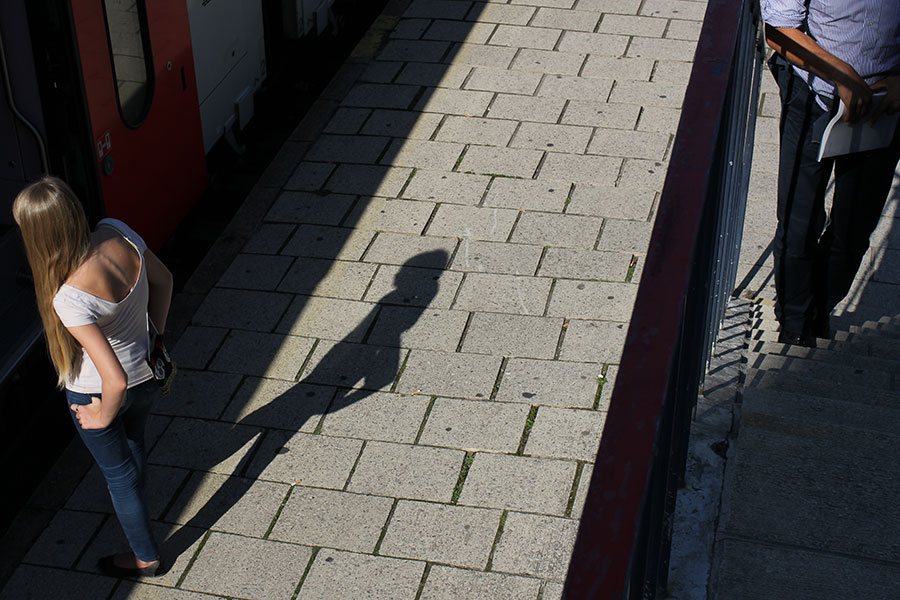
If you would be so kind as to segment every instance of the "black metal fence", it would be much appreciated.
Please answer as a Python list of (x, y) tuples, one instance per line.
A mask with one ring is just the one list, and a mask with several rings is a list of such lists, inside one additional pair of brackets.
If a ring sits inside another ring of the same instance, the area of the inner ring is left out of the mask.
[(684, 470), (693, 409), (728, 298), (734, 288), (748, 186), (763, 50), (757, 0), (709, 0), (645, 265), (565, 587), (565, 599), (655, 599), (665, 593), (676, 489)]

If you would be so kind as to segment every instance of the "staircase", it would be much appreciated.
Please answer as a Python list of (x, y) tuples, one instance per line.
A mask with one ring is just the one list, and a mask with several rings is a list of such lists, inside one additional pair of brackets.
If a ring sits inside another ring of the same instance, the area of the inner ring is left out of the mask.
[(819, 340), (815, 349), (777, 343), (777, 325), (771, 307), (758, 303), (754, 305), (740, 412), (729, 450), (709, 588), (709, 600), (894, 600), (900, 597), (900, 317), (886, 317), (835, 333), (833, 340)]

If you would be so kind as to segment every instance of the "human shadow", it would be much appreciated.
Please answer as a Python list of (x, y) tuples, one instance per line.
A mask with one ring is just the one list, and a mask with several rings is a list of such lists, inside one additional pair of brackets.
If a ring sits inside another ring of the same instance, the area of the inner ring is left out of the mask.
[[(192, 447), (180, 449), (186, 453), (195, 452), (198, 456), (189, 466), (195, 472), (179, 494), (195, 504), (204, 477), (241, 452), (243, 456), (230, 473), (217, 471), (225, 481), (187, 521), (181, 521), (179, 513), (186, 507), (178, 503), (170, 507), (162, 517), (166, 523), (181, 523), (162, 545), (164, 563), (168, 569), (234, 507), (260, 478), (290, 483), (282, 478), (265, 476), (266, 471), (276, 459), (290, 451), (287, 441), (304, 430), (311, 435), (308, 424), (318, 416), (335, 413), (378, 392), (390, 391), (396, 380), (406, 352), (402, 346), (402, 335), (413, 327), (438, 293), (440, 274), (450, 258), (444, 249), (418, 254), (404, 263), (393, 279), (394, 289), (382, 297), (344, 340), (362, 340), (361, 343), (344, 341), (336, 342), (318, 358), (315, 349), (299, 381), (287, 382), (261, 379), (252, 384), (257, 392), (267, 383), (276, 385), (281, 391), (261, 406), (241, 415), (232, 423), (214, 423), (216, 438), (213, 444), (203, 444), (196, 431), (185, 431), (181, 439)], [(329, 343), (320, 339), (319, 346)]]

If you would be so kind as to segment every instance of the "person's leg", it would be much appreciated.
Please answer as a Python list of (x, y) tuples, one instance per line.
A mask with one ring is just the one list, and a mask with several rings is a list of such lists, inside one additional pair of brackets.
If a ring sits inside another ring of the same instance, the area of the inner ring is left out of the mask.
[(776, 299), (775, 312), (783, 331), (802, 336), (808, 336), (814, 296), (814, 271), (818, 240), (825, 224), (824, 197), (833, 162), (825, 159), (821, 164), (816, 160), (817, 146), (813, 144), (815, 136), (813, 125), (824, 113), (804, 82), (794, 75), (790, 68), (786, 67), (775, 73), (782, 95), (781, 134), (778, 185), (777, 226), (773, 246)]
[[(123, 530), (136, 557), (144, 562), (152, 562), (158, 559), (159, 551), (150, 529), (150, 521), (144, 498), (140, 471), (133, 456), (121, 415), (107, 428), (95, 430), (83, 430), (71, 410), (69, 410), (77, 431), (97, 463), (107, 483), (113, 505)], [(90, 404), (90, 395), (75, 393), (67, 390), (67, 406), (73, 404)], [(126, 411), (128, 402), (126, 397)]]
[(127, 408), (120, 416), (125, 430), (126, 438), (142, 484), (146, 481), (145, 427), (153, 401), (160, 387), (152, 380), (127, 390)]
[(870, 236), (879, 220), (892, 185), (895, 171), (900, 160), (900, 131), (899, 129), (890, 148), (853, 154), (837, 157), (835, 164), (835, 192), (828, 225), (820, 241), (817, 293), (818, 310), (823, 321), (827, 321), (827, 316), (849, 291), (862, 259), (868, 249)]

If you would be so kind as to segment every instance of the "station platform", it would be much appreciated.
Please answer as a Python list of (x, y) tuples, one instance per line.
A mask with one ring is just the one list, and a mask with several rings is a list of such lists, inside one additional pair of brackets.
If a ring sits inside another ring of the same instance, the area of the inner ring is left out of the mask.
[[(0, 598), (183, 600), (231, 599), (559, 600), (611, 394), (706, 6), (702, 0), (392, 0), (283, 147), (173, 305), (169, 333), (180, 370), (172, 394), (158, 401), (150, 423), (147, 496), (169, 570), (160, 578), (124, 582), (99, 575), (96, 558), (127, 548), (97, 470), (76, 439), (13, 525), (19, 547), (3, 549), (17, 560)], [(744, 262), (759, 298), (767, 293), (764, 232), (774, 231), (772, 156), (778, 128), (765, 94), (756, 138), (760, 168), (754, 165)], [(896, 229), (887, 220), (886, 255), (897, 259)], [(899, 284), (895, 268), (879, 286), (881, 300)]]

